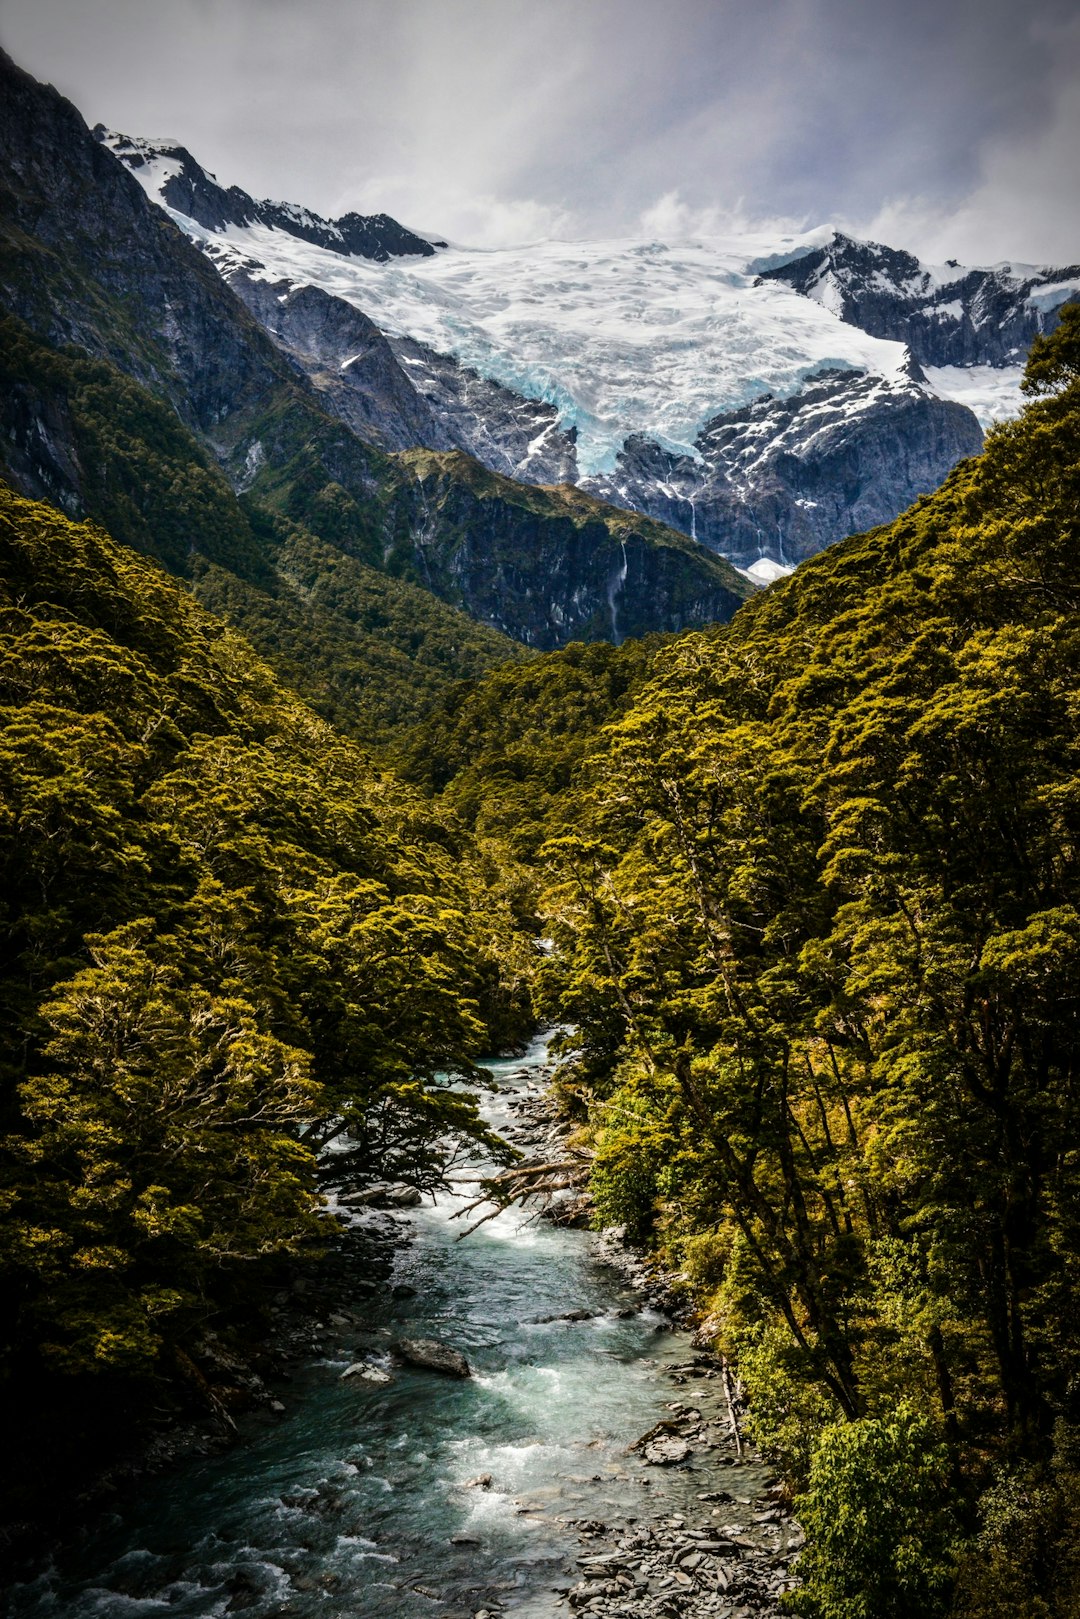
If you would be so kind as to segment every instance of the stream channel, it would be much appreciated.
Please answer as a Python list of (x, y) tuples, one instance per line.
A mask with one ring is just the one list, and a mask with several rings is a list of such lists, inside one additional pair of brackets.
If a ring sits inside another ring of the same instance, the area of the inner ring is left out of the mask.
[[(166, 1475), (148, 1479), (113, 1518), (12, 1598), (14, 1619), (127, 1619), (243, 1613), (250, 1619), (463, 1619), (483, 1610), (531, 1619), (568, 1615), (564, 1592), (582, 1577), (577, 1557), (603, 1548), (581, 1537), (598, 1521), (614, 1528), (708, 1514), (698, 1496), (721, 1487), (745, 1505), (768, 1489), (769, 1472), (754, 1461), (735, 1466), (728, 1446), (708, 1449), (680, 1468), (648, 1466), (627, 1446), (670, 1413), (666, 1403), (683, 1397), (719, 1424), (725, 1419), (720, 1380), (675, 1387), (671, 1369), (688, 1358), (688, 1342), (595, 1252), (596, 1238), (510, 1210), (458, 1241), (465, 1220), (449, 1220), (464, 1192), (395, 1215), (414, 1235), (398, 1252), (392, 1290), (357, 1308), (365, 1325), (330, 1331), (323, 1354), (300, 1366), (282, 1395), (287, 1412), (223, 1454), (182, 1463)], [(488, 1063), (498, 1088), (483, 1105), (489, 1123), (514, 1135), (514, 1094), (540, 1091), (548, 1074), (546, 1041), (540, 1038), (524, 1056)], [(393, 1363), (389, 1345), (399, 1337), (433, 1337), (465, 1352), (474, 1375), (461, 1381)], [(375, 1384), (341, 1373), (360, 1358), (392, 1372), (392, 1382)], [(585, 1320), (550, 1319), (575, 1311), (595, 1312)], [(489, 1473), (489, 1486), (467, 1483)]]

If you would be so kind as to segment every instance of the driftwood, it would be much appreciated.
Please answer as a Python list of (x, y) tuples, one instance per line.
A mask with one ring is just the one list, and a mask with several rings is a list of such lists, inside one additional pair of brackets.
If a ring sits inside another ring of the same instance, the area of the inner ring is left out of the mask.
[(735, 1400), (735, 1396), (729, 1363), (726, 1356), (721, 1356), (721, 1367), (722, 1377), (730, 1423), (738, 1457), (741, 1461), (743, 1454), (743, 1443), (739, 1428)]
[(521, 1161), (494, 1175), (480, 1178), (476, 1182), (482, 1189), (481, 1194), (453, 1214), (452, 1219), (468, 1216), (488, 1203), (493, 1206), (460, 1233), (457, 1240), (464, 1238), (515, 1203), (525, 1203), (534, 1199), (543, 1199), (543, 1204), (534, 1217), (538, 1218), (555, 1194), (562, 1191), (583, 1189), (586, 1180), (589, 1160), (585, 1153), (563, 1159), (540, 1162)]

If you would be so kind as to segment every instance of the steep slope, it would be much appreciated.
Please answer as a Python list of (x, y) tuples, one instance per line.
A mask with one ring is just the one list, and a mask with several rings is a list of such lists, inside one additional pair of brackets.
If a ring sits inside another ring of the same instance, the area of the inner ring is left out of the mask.
[(133, 1425), (179, 1381), (209, 1403), (202, 1337), (244, 1327), (257, 1344), (283, 1261), (308, 1256), (328, 1233), (315, 1172), (328, 1140), (347, 1146), (358, 1173), (434, 1188), (444, 1177), (448, 1142), (483, 1136), (473, 1099), (447, 1082), (473, 1073), (475, 1054), (518, 1036), (529, 1011), (520, 975), (531, 954), (498, 894), (497, 871), (464, 836), (284, 688), (247, 644), (161, 568), (106, 535), (0, 487), (0, 868), (4, 875), (0, 1002), (7, 1037), (0, 1060), (0, 1415), (6, 1440), (0, 1471), (0, 1518), (72, 1494), (131, 1441)]
[(980, 450), (983, 436), (970, 410), (930, 394), (917, 367), (907, 366), (907, 374), (887, 381), (858, 372), (824, 370), (796, 396), (779, 400), (767, 395), (742, 409), (713, 417), (697, 437), (694, 456), (674, 456), (648, 439), (629, 439), (611, 475), (589, 480), (587, 485), (604, 498), (643, 511), (684, 530), (753, 574), (758, 569), (765, 578), (823, 550), (838, 537), (885, 521), (939, 484), (944, 470)]
[(1066, 1615), (1076, 1608), (1080, 1409), (1077, 1405), (1080, 1185), (1076, 1080), (1080, 1054), (1080, 306), (1033, 344), (1023, 416), (994, 430), (983, 452), (894, 522), (841, 542), (747, 604), (732, 622), (652, 648), (569, 649), (447, 694), (404, 753), (411, 771), (483, 828), (496, 830), (537, 873), (539, 923), (553, 942), (547, 1012), (576, 1030), (561, 1076), (563, 1103), (594, 1150), (591, 1181), (599, 1219), (623, 1225), (677, 1266), (702, 1310), (701, 1338), (738, 1368), (751, 1436), (783, 1465), (809, 1538), (794, 1610), (811, 1619), (858, 1613), (997, 1619), (1005, 1609)]
[[(463, 448), (494, 470), (536, 483), (567, 481), (669, 523), (743, 566), (761, 559), (785, 565), (871, 520), (893, 516), (981, 443), (975, 419), (965, 406), (945, 403), (897, 345), (847, 333), (832, 309), (779, 296), (768, 277), (756, 277), (751, 263), (769, 258), (763, 238), (668, 247), (658, 243), (539, 243), (525, 250), (477, 254), (454, 248), (424, 263), (365, 265), (252, 220), (220, 222), (186, 213), (168, 179), (171, 161), (162, 156), (133, 169), (147, 190), (199, 244), (284, 350), (297, 359), (343, 420), (365, 422), (382, 443)], [(843, 447), (815, 421), (804, 434), (759, 413), (754, 423), (755, 466), (711, 454), (721, 419), (777, 396), (790, 403), (802, 427), (818, 414), (821, 372), (855, 370), (867, 386), (849, 388), (843, 406)], [(354, 346), (351, 329), (361, 312), (386, 333), (400, 366), (395, 373), (370, 336)], [(834, 484), (842, 473), (844, 498), (807, 505), (810, 489)], [(317, 288), (324, 301), (308, 302), (302, 336), (290, 311)], [(110, 137), (120, 160), (130, 162), (136, 146)]]
[[(173, 162), (163, 150), (135, 170), (151, 196), (168, 210), (255, 308), (249, 289), (262, 280), (290, 294), (311, 286), (365, 313), (386, 334), (405, 376), (436, 419), (425, 424), (409, 404), (407, 431), (428, 448), (463, 448), (491, 468), (536, 483), (568, 481), (673, 524), (743, 566), (756, 559), (783, 566), (872, 521), (889, 520), (979, 446), (977, 426), (1016, 413), (1021, 362), (1032, 339), (1080, 287), (1078, 269), (924, 267), (910, 255), (822, 230), (776, 242), (759, 233), (691, 243), (629, 242), (534, 243), (525, 249), (478, 253), (453, 247), (428, 260), (367, 265), (251, 217), (215, 221), (204, 211), (191, 213), (169, 179)], [(721, 427), (752, 407), (778, 399), (791, 408), (775, 423), (769, 411), (754, 420), (753, 473), (709, 452)], [(843, 434), (802, 431), (820, 406), (819, 376), (832, 371), (858, 372), (866, 384), (846, 391)], [(378, 429), (388, 443), (400, 432), (383, 385), (385, 356), (374, 368), (371, 390), (383, 403)], [(343, 379), (315, 378), (321, 386), (364, 388), (356, 356), (340, 343), (335, 354)], [(109, 137), (121, 161), (150, 146)], [(845, 497), (822, 502), (813, 495), (841, 477)], [(327, 334), (347, 322), (325, 305)], [(802, 304), (775, 295), (787, 287), (806, 299)], [(268, 326), (289, 348), (279, 320)]]
[(302, 693), (322, 715), (367, 740), (380, 740), (419, 718), (447, 683), (524, 655), (521, 646), (405, 580), (393, 579), (246, 495), (237, 495), (203, 444), (177, 418), (172, 409), (105, 361), (91, 359), (74, 349), (51, 350), (11, 316), (0, 323), (0, 461), (20, 491), (48, 500), (72, 515), (90, 514), (109, 527), (115, 537), (189, 579), (202, 599), (244, 631), (294, 689)]
[(411, 232), (387, 215), (364, 216), (351, 212), (336, 220), (325, 220), (302, 206), (268, 200), (256, 201), (238, 187), (221, 188), (214, 176), (200, 166), (184, 147), (164, 142), (133, 139), (111, 131), (99, 124), (93, 130), (94, 137), (121, 159), (130, 170), (138, 171), (145, 187), (152, 187), (166, 206), (215, 231), (232, 226), (262, 225), (341, 254), (379, 261), (401, 256), (431, 256), (444, 242), (432, 242)]
[(1006, 265), (969, 269), (953, 261), (943, 266), (928, 266), (911, 254), (876, 243), (857, 241), (837, 231), (827, 243), (806, 249), (786, 262), (762, 269), (761, 282), (781, 282), (834, 312), (840, 319), (876, 337), (904, 342), (923, 367), (1020, 366), (1036, 336), (1053, 329), (1061, 306), (1080, 297), (1080, 264), (1055, 269)]
[[(442, 500), (421, 541), (410, 533), (418, 496), (414, 473), (360, 438), (326, 409), (298, 365), (279, 350), (201, 254), (150, 202), (125, 168), (89, 132), (71, 105), (5, 61), (0, 68), (5, 93), (0, 121), (4, 196), (0, 243), (0, 280), (8, 307), (51, 347), (66, 342), (112, 363), (156, 399), (165, 400), (233, 487), (252, 503), (357, 562), (381, 570), (391, 560), (394, 573), (424, 587), (444, 585), (454, 605), (501, 624), (517, 639), (552, 646), (569, 634), (610, 627), (609, 595), (626, 519), (594, 501), (589, 522), (567, 525), (561, 498), (502, 485), (498, 501), (478, 501), (465, 458), (443, 468), (444, 481), (462, 480), (450, 527), (441, 527)], [(646, 548), (659, 547), (649, 584), (662, 580), (657, 617), (644, 597), (635, 615), (656, 629), (727, 615), (745, 592), (737, 579), (705, 553), (664, 541), (655, 525), (639, 522), (632, 537)], [(15, 427), (24, 442), (48, 443), (56, 477), (75, 478), (71, 498), (95, 511), (93, 488), (126, 482), (129, 501), (137, 507), (141, 492), (124, 471), (129, 446), (101, 439), (105, 463), (83, 465), (60, 429), (67, 407), (62, 383), (51, 372), (31, 404), (24, 395)], [(484, 522), (495, 518), (501, 559), (512, 555), (518, 588), (513, 607), (499, 613), (483, 571)], [(550, 545), (536, 540), (559, 533), (574, 547), (552, 590)], [(471, 568), (455, 571), (449, 555), (461, 551), (461, 523), (480, 524), (470, 535)], [(275, 563), (259, 554), (262, 582)], [(129, 430), (142, 431), (129, 414)]]

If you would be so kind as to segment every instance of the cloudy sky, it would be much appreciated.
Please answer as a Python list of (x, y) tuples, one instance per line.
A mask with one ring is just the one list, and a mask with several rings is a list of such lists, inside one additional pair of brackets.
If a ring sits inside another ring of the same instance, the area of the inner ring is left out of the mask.
[(475, 245), (500, 245), (544, 236), (699, 235), (738, 219), (836, 224), (939, 258), (1065, 263), (1080, 261), (1080, 0), (1, 0), (0, 40), (18, 61), (71, 96), (89, 122), (180, 140), (226, 184), (308, 205), (323, 213), (387, 210), (411, 225)]

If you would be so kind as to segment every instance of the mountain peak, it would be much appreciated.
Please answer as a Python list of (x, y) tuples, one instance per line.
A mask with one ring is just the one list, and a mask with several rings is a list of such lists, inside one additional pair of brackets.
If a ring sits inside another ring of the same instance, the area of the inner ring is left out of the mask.
[(384, 262), (399, 257), (431, 257), (445, 242), (432, 242), (409, 230), (385, 213), (366, 216), (352, 211), (335, 220), (328, 220), (301, 205), (265, 199), (258, 201), (237, 186), (225, 188), (177, 141), (126, 136), (99, 123), (92, 132), (95, 139), (113, 153), (135, 176), (152, 200), (213, 233), (262, 225), (345, 256)]

